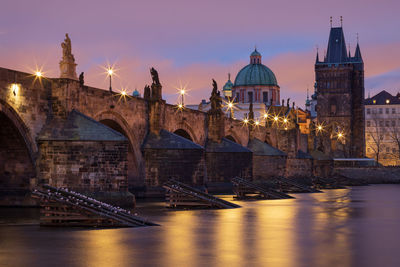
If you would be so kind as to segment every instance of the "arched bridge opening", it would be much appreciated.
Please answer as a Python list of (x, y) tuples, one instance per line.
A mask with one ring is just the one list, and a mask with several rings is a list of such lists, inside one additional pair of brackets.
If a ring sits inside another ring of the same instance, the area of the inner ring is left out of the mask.
[(225, 138), (233, 142), (237, 143), (236, 139), (231, 135), (227, 135), (229, 136), (225, 136)]
[(30, 152), (30, 144), (27, 143), (15, 122), (9, 117), (4, 112), (0, 111), (0, 199), (6, 198), (23, 197), (29, 194), (30, 186), (30, 179), (36, 177), (35, 170), (34, 161)]
[(189, 133), (186, 130), (182, 129), (176, 129), (178, 130), (174, 131), (174, 133), (189, 140), (193, 142), (193, 140)]

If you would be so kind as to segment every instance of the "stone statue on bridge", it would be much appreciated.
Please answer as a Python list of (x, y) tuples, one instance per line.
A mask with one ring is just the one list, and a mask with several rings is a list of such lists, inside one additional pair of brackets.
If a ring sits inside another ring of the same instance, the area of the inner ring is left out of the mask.
[(152, 75), (153, 84), (156, 85), (160, 85), (159, 76), (158, 77), (158, 73), (153, 67), (150, 69), (151, 77)]
[(75, 63), (75, 59), (72, 53), (72, 48), (71, 41), (67, 33), (65, 36), (64, 42), (60, 43), (63, 50), (63, 55), (62, 59), (59, 64), (60, 64), (60, 78), (67, 78), (77, 80), (76, 68), (77, 64)]
[(216, 81), (213, 78), (213, 88), (212, 93), (210, 98), (211, 106), (211, 110), (215, 111), (216, 110), (221, 110), (222, 100), (220, 96), (220, 92), (218, 90)]
[(152, 91), (151, 92), (151, 96), (152, 100), (162, 100), (162, 86), (159, 80), (158, 72), (152, 67), (150, 70), (151, 76), (153, 81), (151, 87)]

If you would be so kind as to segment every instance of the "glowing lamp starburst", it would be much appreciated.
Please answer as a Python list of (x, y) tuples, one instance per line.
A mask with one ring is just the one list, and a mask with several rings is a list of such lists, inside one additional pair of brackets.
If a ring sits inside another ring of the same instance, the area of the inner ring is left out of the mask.
[(14, 83), (11, 85), (11, 89), (14, 95), (15, 96), (16, 96), (19, 90), (19, 85), (15, 83)]
[(261, 123), (258, 121), (259, 120), (255, 121), (255, 125), (257, 126)]
[(228, 104), (228, 108), (231, 108), (229, 109), (233, 108), (233, 103), (229, 102)]
[(185, 94), (185, 90), (183, 89), (181, 89), (180, 92), (181, 95), (184, 95)]
[(36, 71), (35, 74), (36, 77), (41, 78), (43, 75), (41, 71)]
[(247, 118), (246, 118), (242, 121), (246, 124), (249, 122)]
[(274, 121), (278, 121), (278, 117), (276, 115), (274, 118)]
[(268, 114), (266, 112), (264, 115), (265, 120), (266, 119), (268, 118)]
[(283, 122), (286, 123), (288, 122), (287, 118), (284, 118)]
[(115, 73), (114, 72), (112, 68), (108, 68), (107, 70), (107, 74), (110, 76), (111, 76)]

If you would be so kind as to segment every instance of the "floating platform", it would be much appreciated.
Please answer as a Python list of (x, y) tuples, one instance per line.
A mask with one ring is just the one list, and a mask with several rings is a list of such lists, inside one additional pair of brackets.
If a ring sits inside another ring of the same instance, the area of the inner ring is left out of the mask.
[(236, 196), (235, 198), (240, 199), (289, 199), (293, 197), (282, 192), (277, 191), (262, 185), (259, 185), (255, 183), (245, 179), (238, 177), (231, 179), (234, 186), (234, 192)]
[(41, 226), (59, 226), (70, 227), (74, 226), (81, 227), (126, 227), (149, 226), (156, 226), (157, 224), (148, 221), (132, 214), (128, 211), (119, 207), (113, 206), (86, 196), (77, 192), (71, 191), (65, 188), (58, 188), (47, 185), (44, 185), (43, 188), (35, 189), (32, 193), (32, 197), (40, 199), (41, 212), (40, 223)]
[(221, 208), (219, 209), (228, 208), (236, 208), (240, 207), (239, 205), (223, 200), (200, 190), (175, 180), (173, 179), (167, 181), (163, 186), (166, 190), (166, 198), (167, 206), (171, 208)]

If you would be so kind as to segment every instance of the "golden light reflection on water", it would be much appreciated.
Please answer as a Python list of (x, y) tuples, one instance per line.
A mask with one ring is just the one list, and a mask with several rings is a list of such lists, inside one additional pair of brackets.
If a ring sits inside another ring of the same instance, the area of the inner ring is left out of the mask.
[(260, 261), (263, 265), (284, 267), (289, 266), (295, 266), (298, 257), (297, 253), (296, 234), (293, 230), (296, 226), (296, 215), (298, 206), (294, 205), (294, 200), (290, 199), (288, 200), (264, 201), (263, 207), (259, 209), (258, 226), (259, 224), (257, 243), (257, 253), (260, 257)]
[(216, 261), (215, 263), (227, 266), (236, 266), (237, 264), (242, 262), (244, 249), (243, 248), (243, 233), (243, 209), (236, 209), (222, 210), (218, 211), (217, 216), (214, 227), (215, 231), (215, 257)]
[(82, 242), (84, 242), (81, 257), (85, 259), (84, 264), (86, 266), (106, 267), (113, 266), (128, 266), (126, 262), (128, 259), (129, 251), (124, 239), (127, 237), (126, 233), (128, 229), (111, 229), (107, 230), (93, 230), (85, 231), (85, 237)]
[[(43, 231), (37, 232), (30, 230), (26, 233), (17, 231), (0, 231), (9, 246), (2, 248), (0, 243), (0, 261), (10, 261), (9, 266), (24, 265), (23, 258), (3, 257), (12, 253), (23, 255), (35, 251), (36, 263), (46, 263), (51, 254), (52, 260), (63, 262), (60, 266), (115, 266), (119, 267), (130, 266), (262, 266), (353, 266), (365, 260), (356, 254), (365, 235), (370, 235), (368, 240), (379, 238), (380, 231), (374, 233), (370, 227), (367, 233), (362, 224), (358, 226), (360, 209), (355, 213), (357, 205), (366, 205), (359, 202), (355, 203), (350, 190), (328, 190), (321, 194), (296, 194), (296, 199), (252, 201), (240, 202), (242, 209), (178, 211), (152, 210), (152, 221), (160, 223), (160, 227), (127, 228), (103, 230)], [(386, 248), (378, 253), (374, 252), (379, 249), (375, 245), (365, 244), (365, 249), (375, 257), (379, 256)], [(385, 246), (387, 238), (381, 244)]]
[(317, 255), (314, 260), (316, 266), (328, 265), (331, 266), (352, 266), (351, 255), (351, 230), (349, 227), (348, 221), (352, 210), (350, 206), (351, 200), (349, 195), (350, 191), (349, 189), (345, 189), (341, 190), (334, 190), (328, 191), (324, 194), (316, 194), (312, 196), (318, 201), (313, 206), (313, 210), (312, 214), (315, 216), (312, 221), (314, 222), (312, 237), (315, 243), (320, 244), (315, 247), (314, 255)]
[(168, 213), (169, 219), (168, 226), (165, 226), (165, 230), (163, 233), (163, 242), (162, 244), (163, 258), (165, 258), (165, 263), (174, 263), (175, 266), (190, 266), (190, 263), (198, 262), (198, 253), (196, 253), (196, 234), (198, 231), (198, 215), (193, 211), (178, 211)]

